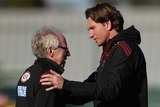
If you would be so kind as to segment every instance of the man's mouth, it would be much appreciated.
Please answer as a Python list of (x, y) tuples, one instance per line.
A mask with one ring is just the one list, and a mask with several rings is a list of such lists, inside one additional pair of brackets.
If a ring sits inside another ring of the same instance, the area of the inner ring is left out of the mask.
[(97, 44), (97, 39), (95, 39), (94, 40)]

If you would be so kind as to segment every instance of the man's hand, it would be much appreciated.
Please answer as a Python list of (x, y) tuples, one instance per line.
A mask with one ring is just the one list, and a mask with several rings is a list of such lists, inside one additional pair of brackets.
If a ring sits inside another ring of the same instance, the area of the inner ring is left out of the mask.
[(40, 81), (42, 85), (54, 85), (48, 88), (46, 88), (46, 91), (49, 91), (55, 89), (60, 89), (60, 91), (63, 87), (64, 80), (61, 75), (57, 73), (54, 71), (50, 70), (51, 73), (50, 74), (46, 74), (42, 75)]

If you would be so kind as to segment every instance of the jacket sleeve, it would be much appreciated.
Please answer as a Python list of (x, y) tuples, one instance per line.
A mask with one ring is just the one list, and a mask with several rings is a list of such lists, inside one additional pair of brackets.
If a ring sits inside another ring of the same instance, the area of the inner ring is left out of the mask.
[(66, 99), (65, 97), (65, 102), (68, 104), (75, 104), (79, 105), (87, 103), (91, 101), (92, 101), (94, 96), (93, 97), (94, 87), (94, 83), (85, 82), (71, 81), (64, 79), (64, 84), (63, 89), (62, 91), (64, 92)]
[(114, 99), (120, 94), (127, 83), (130, 78), (132, 74), (132, 65), (128, 55), (127, 57), (124, 51), (120, 46), (117, 46), (113, 48), (111, 53), (110, 55), (110, 59), (108, 62), (106, 61), (103, 67), (102, 73), (101, 76), (95, 83), (83, 82), (69, 81), (65, 79), (64, 82), (63, 91), (67, 93), (70, 97), (74, 98), (86, 99), (91, 101), (96, 100), (107, 101), (113, 99)]
[[(79, 97), (75, 97), (71, 96), (74, 94), (72, 92), (75, 91), (75, 87), (71, 93), (71, 91), (68, 91), (70, 92), (66, 94), (66, 92), (64, 93), (65, 101), (66, 104), (72, 104), (81, 105), (89, 102), (94, 98), (85, 97), (84, 95), (84, 98), (82, 98), (78, 95), (75, 95)], [(82, 86), (84, 84), (88, 85), (86, 84), (90, 84), (90, 85), (96, 82), (97, 76), (98, 75), (96, 71), (94, 72), (90, 75), (89, 76), (86, 80), (85, 79), (83, 83), (82, 81)], [(81, 82), (78, 83), (77, 81), (77, 83), (72, 81), (73, 82), (66, 80), (65, 79), (65, 83), (66, 85), (66, 82), (71, 82), (69, 83), (73, 84), (77, 85), (76, 84), (78, 85), (79, 84), (80, 86)], [(79, 90), (79, 89), (78, 87), (77, 90), (77, 94)], [(70, 87), (69, 85), (67, 86), (65, 85), (65, 87)]]

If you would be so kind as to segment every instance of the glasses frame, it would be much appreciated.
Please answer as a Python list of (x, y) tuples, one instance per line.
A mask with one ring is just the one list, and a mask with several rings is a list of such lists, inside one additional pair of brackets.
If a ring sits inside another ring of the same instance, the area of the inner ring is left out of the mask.
[(59, 46), (57, 47), (65, 50), (65, 54), (68, 56), (69, 55), (69, 51), (68, 47)]
[(58, 46), (58, 48), (61, 48), (65, 50), (68, 50), (68, 47)]

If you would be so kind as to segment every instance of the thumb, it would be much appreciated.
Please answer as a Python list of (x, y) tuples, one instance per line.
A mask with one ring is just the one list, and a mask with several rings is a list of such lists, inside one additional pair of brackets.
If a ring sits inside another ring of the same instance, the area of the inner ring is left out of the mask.
[(51, 87), (45, 89), (46, 91), (50, 91), (56, 89), (55, 86), (51, 86)]

